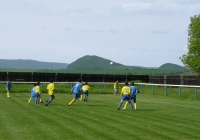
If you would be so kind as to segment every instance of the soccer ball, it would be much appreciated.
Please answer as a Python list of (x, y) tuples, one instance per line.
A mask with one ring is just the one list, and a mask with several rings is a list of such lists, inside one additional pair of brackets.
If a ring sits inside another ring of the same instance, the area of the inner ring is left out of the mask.
[(114, 64), (112, 63), (114, 62), (110, 62), (110, 65)]

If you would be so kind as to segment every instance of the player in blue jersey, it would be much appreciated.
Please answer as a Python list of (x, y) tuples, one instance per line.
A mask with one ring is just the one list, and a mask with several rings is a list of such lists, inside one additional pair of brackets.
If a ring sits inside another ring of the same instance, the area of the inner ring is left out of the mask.
[(8, 80), (6, 84), (7, 97), (10, 97), (10, 93), (12, 86), (12, 84), (9, 78), (8, 79)]
[(28, 105), (30, 103), (32, 99), (36, 99), (37, 97), (35, 91), (36, 84), (35, 83), (32, 89), (31, 88), (31, 93), (30, 98), (28, 102)]
[(128, 83), (126, 80), (125, 85), (122, 89), (120, 96), (122, 96), (121, 102), (119, 104), (117, 110), (119, 110), (125, 100), (126, 101), (130, 104), (130, 106), (133, 111), (133, 106), (130, 99), (131, 95), (130, 88), (128, 85)]
[[(132, 82), (130, 88), (132, 96), (131, 94), (131, 100), (133, 100), (134, 104), (135, 111), (136, 109), (137, 111), (136, 98), (137, 93), (141, 93), (140, 92), (138, 88), (134, 86), (134, 82)], [(127, 101), (123, 109), (126, 109), (126, 107), (128, 103)]]
[(78, 79), (76, 84), (75, 84), (71, 90), (70, 95), (71, 95), (73, 91), (74, 97), (68, 105), (69, 106), (71, 106), (75, 100), (79, 98), (81, 93), (82, 93), (82, 86), (81, 81), (82, 80)]

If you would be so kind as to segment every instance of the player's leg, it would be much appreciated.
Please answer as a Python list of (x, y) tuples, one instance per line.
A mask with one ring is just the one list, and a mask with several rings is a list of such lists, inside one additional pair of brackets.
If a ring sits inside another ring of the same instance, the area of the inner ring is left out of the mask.
[(31, 102), (32, 98), (31, 97), (28, 101), (28, 104)]
[(36, 93), (36, 105), (39, 105), (39, 101), (40, 97), (39, 93)]
[(10, 97), (10, 89), (7, 89), (7, 97)]
[(78, 99), (82, 100), (83, 96), (82, 92), (80, 95), (80, 98)]
[(119, 110), (121, 107), (124, 101), (126, 100), (127, 96), (128, 95), (123, 95), (121, 100), (118, 106), (117, 110)]
[(50, 97), (47, 101), (45, 105), (45, 106), (49, 106), (47, 105), (50, 104), (55, 98), (55, 96), (54, 95), (50, 95)]
[(71, 106), (75, 101), (77, 99), (80, 97), (80, 94), (78, 94), (74, 93), (74, 98), (69, 102), (68, 106)]
[(87, 101), (89, 96), (89, 92), (87, 92), (86, 97), (86, 101)]
[(117, 90), (118, 89), (114, 88), (114, 96), (116, 96)]
[(39, 98), (40, 103), (44, 103), (43, 102), (41, 98), (41, 93), (40, 95), (40, 100)]
[(128, 101), (126, 101), (123, 109), (125, 110), (128, 104)]
[(134, 103), (134, 107), (136, 111), (137, 109), (136, 98), (136, 94), (133, 99)]
[(133, 110), (133, 105), (130, 99), (128, 102), (130, 106), (131, 110)]

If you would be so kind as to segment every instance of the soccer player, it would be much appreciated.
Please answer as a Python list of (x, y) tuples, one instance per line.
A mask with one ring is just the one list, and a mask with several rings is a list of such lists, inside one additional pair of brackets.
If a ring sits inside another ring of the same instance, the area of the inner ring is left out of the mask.
[(12, 84), (9, 77), (8, 80), (6, 84), (7, 97), (9, 98), (10, 96), (10, 91), (12, 87)]
[(70, 96), (71, 95), (73, 91), (74, 95), (74, 98), (69, 102), (68, 106), (71, 106), (75, 100), (79, 98), (81, 93), (82, 93), (82, 86), (80, 78), (79, 80), (78, 78), (77, 82), (73, 87), (70, 92)]
[(122, 105), (124, 101), (128, 101), (128, 103), (129, 103), (132, 110), (133, 110), (133, 106), (130, 100), (131, 95), (130, 90), (130, 86), (129, 88), (128, 83), (126, 80), (125, 85), (122, 89), (120, 96), (122, 96), (121, 102), (119, 104), (117, 110), (119, 110)]
[(47, 86), (48, 93), (50, 97), (46, 102), (45, 106), (47, 106), (55, 99), (54, 92), (55, 91), (54, 86), (53, 79), (51, 79), (49, 84)]
[(89, 89), (91, 88), (86, 81), (84, 86), (82, 86), (82, 88), (84, 96), (84, 100), (82, 101), (87, 101), (89, 96), (88, 93), (89, 95)]
[(40, 82), (37, 82), (36, 85), (35, 89), (36, 97), (36, 105), (39, 105), (40, 99), (41, 99), (40, 94), (41, 94), (40, 89)]
[[(132, 82), (130, 87), (131, 93), (132, 94), (130, 100), (133, 100), (134, 104), (135, 111), (136, 109), (137, 111), (136, 98), (137, 93), (141, 93), (140, 92), (138, 88), (134, 86), (134, 82)], [(127, 104), (129, 103), (127, 102), (126, 101), (124, 108), (122, 109), (126, 109)]]
[(116, 82), (114, 84), (114, 93), (115, 97), (118, 91), (119, 85), (118, 84), (118, 80), (116, 80)]
[(36, 85), (35, 83), (32, 89), (31, 88), (31, 93), (30, 98), (28, 102), (28, 105), (30, 103), (32, 99), (36, 99), (37, 98), (36, 95), (35, 91)]

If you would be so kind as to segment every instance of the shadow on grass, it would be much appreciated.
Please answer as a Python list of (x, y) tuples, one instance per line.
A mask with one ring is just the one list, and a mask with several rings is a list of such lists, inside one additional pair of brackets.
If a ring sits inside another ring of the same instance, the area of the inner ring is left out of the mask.
[(158, 110), (152, 109), (138, 109), (135, 111), (156, 111)]

